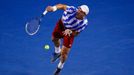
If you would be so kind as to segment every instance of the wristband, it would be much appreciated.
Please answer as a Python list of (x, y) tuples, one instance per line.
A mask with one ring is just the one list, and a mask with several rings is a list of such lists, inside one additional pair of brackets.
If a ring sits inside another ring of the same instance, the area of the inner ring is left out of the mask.
[(57, 10), (57, 7), (55, 6), (52, 7), (54, 12), (55, 11)]

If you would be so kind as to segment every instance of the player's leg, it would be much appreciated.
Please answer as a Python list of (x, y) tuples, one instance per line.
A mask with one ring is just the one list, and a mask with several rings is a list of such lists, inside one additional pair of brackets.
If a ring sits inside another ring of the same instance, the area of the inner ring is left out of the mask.
[(51, 62), (53, 62), (57, 60), (57, 58), (59, 58), (61, 54), (60, 51), (61, 53), (60, 44), (60, 39), (56, 38), (53, 38), (52, 36), (52, 40), (53, 42), (55, 47), (55, 51), (54, 51), (52, 59), (51, 57)]
[(74, 38), (73, 34), (72, 36), (68, 37), (70, 36), (65, 36), (63, 40), (63, 45), (61, 51), (60, 61), (57, 68), (55, 72), (55, 75), (58, 75), (62, 69), (66, 60), (67, 60), (68, 55), (72, 45)]
[(55, 48), (55, 53), (60, 53), (61, 49), (60, 48), (60, 39), (58, 38), (53, 38), (52, 36), (52, 40), (54, 44)]
[(61, 52), (60, 62), (59, 63), (54, 73), (54, 75), (59, 75), (59, 74), (63, 67), (66, 60), (67, 60), (68, 54), (70, 50), (70, 48), (68, 48), (64, 46), (63, 45)]
[(63, 24), (61, 20), (59, 20), (56, 25), (52, 34), (52, 40), (55, 46), (55, 52), (53, 54), (53, 58), (52, 56), (51, 62), (57, 61), (55, 60), (60, 57), (61, 48), (60, 47), (60, 38), (62, 38), (63, 37), (62, 32), (64, 29)]
[(68, 48), (64, 46), (63, 45), (61, 52), (60, 62), (63, 63), (65, 62), (68, 56), (69, 50), (70, 52), (70, 48)]

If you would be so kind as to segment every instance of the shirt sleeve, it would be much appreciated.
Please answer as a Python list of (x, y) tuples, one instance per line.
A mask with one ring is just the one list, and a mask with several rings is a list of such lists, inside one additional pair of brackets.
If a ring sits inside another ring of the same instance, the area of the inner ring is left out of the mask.
[(81, 32), (87, 27), (88, 24), (88, 21), (86, 20), (85, 19), (84, 25), (82, 27), (78, 28), (79, 29), (76, 31)]
[(77, 11), (77, 8), (73, 6), (67, 6), (66, 10), (64, 11), (72, 13), (73, 12)]

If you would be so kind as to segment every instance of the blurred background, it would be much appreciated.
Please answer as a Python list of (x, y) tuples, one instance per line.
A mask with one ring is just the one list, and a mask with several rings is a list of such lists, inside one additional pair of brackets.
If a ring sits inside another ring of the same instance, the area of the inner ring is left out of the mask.
[[(50, 61), (51, 56), (54, 51), (54, 46), (51, 40), (51, 35), (56, 23), (61, 16), (63, 12), (61, 9), (53, 13), (48, 13), (43, 19), (39, 32), (33, 36), (29, 36), (25, 31), (25, 23), (32, 18), (40, 15), (45, 9), (49, 5), (54, 5), (60, 3), (69, 5), (77, 7), (84, 4), (88, 5), (90, 8), (90, 12), (88, 16), (89, 24), (87, 28), (77, 37), (75, 38), (73, 46), (71, 50), (67, 61), (65, 64), (64, 68), (61, 73), (61, 75), (134, 75), (134, 19), (134, 1), (132, 0), (78, 0), (74, 1), (70, 0), (1, 0), (0, 5), (0, 61), (0, 75), (53, 75), (54, 70), (57, 66), (58, 62), (51, 64)], [(44, 47), (45, 44), (51, 45), (49, 50), (45, 50)]]

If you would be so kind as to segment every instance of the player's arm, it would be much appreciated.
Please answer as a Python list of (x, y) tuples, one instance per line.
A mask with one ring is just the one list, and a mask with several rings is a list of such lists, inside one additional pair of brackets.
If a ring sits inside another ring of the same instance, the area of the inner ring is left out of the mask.
[(49, 6), (45, 9), (49, 12), (53, 12), (57, 10), (57, 9), (66, 10), (67, 6), (68, 5), (62, 4), (58, 4), (54, 6)]
[(74, 31), (73, 34), (75, 36), (77, 36), (79, 33), (80, 32)]
[(75, 36), (76, 36), (80, 33), (76, 31), (72, 31), (71, 29), (65, 29), (65, 31), (63, 31), (63, 35), (66, 35), (64, 36), (69, 35), (70, 37), (71, 34)]

